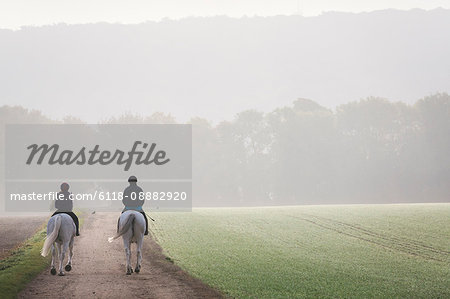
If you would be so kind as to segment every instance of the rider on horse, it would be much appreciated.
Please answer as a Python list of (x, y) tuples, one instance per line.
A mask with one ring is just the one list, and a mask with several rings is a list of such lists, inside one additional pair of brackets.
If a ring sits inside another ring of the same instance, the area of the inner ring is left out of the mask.
[(125, 207), (122, 212), (123, 213), (128, 210), (134, 210), (140, 212), (144, 216), (146, 227), (144, 235), (148, 235), (148, 220), (146, 215), (141, 206), (145, 203), (145, 198), (143, 190), (137, 185), (137, 178), (134, 176), (130, 176), (128, 180), (130, 185), (125, 189), (123, 193), (123, 197), (122, 201)]
[(68, 191), (70, 187), (68, 183), (62, 183), (60, 187), (61, 191), (57, 193), (57, 198), (55, 202), (55, 208), (57, 209), (52, 216), (62, 213), (68, 214), (73, 220), (76, 226), (76, 236), (79, 236), (79, 222), (78, 218), (72, 210), (73, 208), (73, 202), (71, 197), (71, 193)]

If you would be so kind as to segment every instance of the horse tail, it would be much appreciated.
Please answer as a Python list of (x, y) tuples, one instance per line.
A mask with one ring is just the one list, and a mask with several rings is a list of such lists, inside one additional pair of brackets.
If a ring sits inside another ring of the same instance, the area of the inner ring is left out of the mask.
[(133, 224), (135, 219), (135, 216), (132, 212), (126, 219), (126, 220), (125, 224), (119, 229), (114, 237), (107, 238), (110, 243), (114, 240), (118, 238), (124, 234), (131, 228)]
[(50, 250), (51, 246), (56, 240), (58, 236), (60, 227), (61, 225), (61, 217), (60, 215), (56, 215), (55, 220), (53, 231), (46, 237), (43, 247), (41, 251), (41, 255), (44, 257), (47, 256)]

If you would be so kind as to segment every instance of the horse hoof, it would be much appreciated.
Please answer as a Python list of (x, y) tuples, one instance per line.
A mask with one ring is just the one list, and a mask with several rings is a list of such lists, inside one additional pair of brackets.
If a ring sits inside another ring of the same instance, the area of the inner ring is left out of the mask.
[(50, 272), (52, 275), (56, 275), (57, 272), (56, 269), (52, 268)]
[(127, 275), (131, 275), (131, 271), (127, 271), (126, 274)]
[(61, 276), (65, 276), (65, 273), (63, 272), (61, 272), (57, 275)]
[(65, 266), (65, 270), (67, 271), (71, 271), (72, 268), (71, 265), (70, 266), (69, 264)]
[(138, 269), (137, 267), (135, 270), (136, 273), (139, 273), (140, 271), (139, 267)]

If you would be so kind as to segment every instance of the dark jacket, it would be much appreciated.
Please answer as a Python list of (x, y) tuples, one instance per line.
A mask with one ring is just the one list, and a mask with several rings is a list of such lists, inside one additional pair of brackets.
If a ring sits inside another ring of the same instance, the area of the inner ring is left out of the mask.
[(135, 182), (131, 182), (129, 186), (125, 189), (123, 193), (123, 197), (122, 201), (125, 207), (126, 208), (130, 208), (132, 209), (142, 207), (145, 201), (143, 191)]
[(69, 197), (71, 193), (67, 191), (65, 192), (60, 191), (60, 192), (57, 193), (57, 198), (55, 201), (55, 207), (58, 211), (65, 212), (71, 212), (73, 209), (73, 202)]

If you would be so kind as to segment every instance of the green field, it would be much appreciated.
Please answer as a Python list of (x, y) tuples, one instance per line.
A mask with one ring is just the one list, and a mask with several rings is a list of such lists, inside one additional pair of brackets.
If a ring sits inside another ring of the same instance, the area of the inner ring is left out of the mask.
[(450, 204), (413, 204), (409, 205), (362, 205), (243, 208), (212, 208), (194, 209), (192, 213), (151, 213), (156, 222), (151, 223), (152, 231), (167, 256), (188, 272), (231, 297), (276, 298), (312, 297), (381, 298), (450, 298)]

